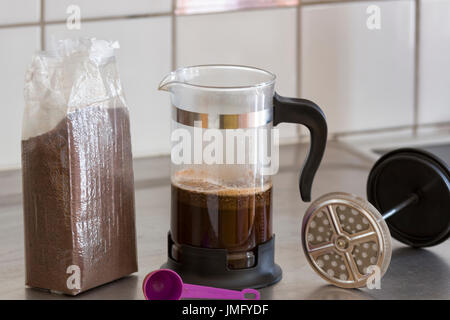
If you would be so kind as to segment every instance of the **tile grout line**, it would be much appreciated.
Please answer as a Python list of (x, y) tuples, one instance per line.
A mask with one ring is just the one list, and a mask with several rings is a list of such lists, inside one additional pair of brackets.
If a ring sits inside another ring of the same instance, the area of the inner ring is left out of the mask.
[(312, 6), (317, 5), (336, 4), (356, 3), (362, 3), (378, 1), (383, 2), (393, 1), (396, 2), (402, 2), (406, 0), (306, 0), (306, 2), (302, 2), (301, 6)]
[(172, 27), (171, 34), (171, 54), (172, 52), (171, 59), (171, 71), (175, 70), (177, 65), (177, 53), (176, 55), (177, 49), (177, 35), (176, 16), (175, 12), (176, 6), (176, 0), (172, 0), (171, 17), (171, 29)]
[[(99, 17), (93, 17), (83, 18), (82, 17), (81, 22), (98, 22), (107, 21), (124, 20), (141, 19), (150, 18), (165, 17), (169, 17), (173, 14), (170, 12), (161, 12), (159, 13), (148, 13), (144, 14), (124, 15), (118, 15)], [(51, 20), (44, 23), (48, 25), (61, 24), (67, 23), (66, 22), (66, 20)]]
[(36, 21), (38, 22), (20, 23), (15, 23), (0, 25), (0, 29), (18, 28), (23, 27), (27, 27), (40, 26), (40, 21)]
[[(197, 16), (208, 15), (225, 14), (230, 13), (255, 11), (276, 10), (292, 8), (296, 8), (299, 4), (293, 4), (291, 5), (279, 5), (267, 6), (240, 8), (236, 8), (225, 10), (212, 11), (198, 12), (187, 13), (175, 14), (178, 16)], [(355, 0), (358, 1), (370, 1), (368, 0)], [(403, 0), (393, 0), (396, 1), (405, 1)], [(348, 0), (343, 0), (346, 1), (350, 1)]]
[(300, 0), (299, 4), (296, 9), (296, 51), (297, 49), (296, 56), (297, 59), (296, 64), (296, 72), (297, 70), (296, 78), (297, 84), (296, 89), (297, 97), (301, 97), (302, 92), (301, 91), (301, 69), (302, 71), (301, 64), (301, 58), (302, 60), (301, 51), (302, 46), (301, 29), (301, 0)]
[[(160, 13), (137, 14), (135, 15), (124, 15), (110, 16), (100, 17), (82, 18), (80, 22), (98, 22), (105, 21), (126, 20), (146, 18), (165, 17), (169, 17), (173, 14), (170, 12), (162, 12)], [(23, 27), (40, 26), (42, 22), (38, 21), (39, 22), (19, 23), (15, 23), (0, 25), (0, 29), (16, 28)], [(67, 20), (50, 20), (46, 22), (44, 18), (43, 23), (45, 25), (65, 24)]]
[(420, 19), (421, 15), (420, 16), (421, 6), (421, 0), (415, 0), (415, 14), (414, 37), (414, 82), (413, 87), (414, 91), (413, 102), (413, 135), (416, 136), (418, 132), (419, 118), (419, 84), (420, 78), (419, 80), (420, 73), (419, 68), (420, 60), (419, 62), (420, 56), (420, 23), (421, 23)]
[[(302, 93), (301, 90), (301, 72), (302, 68), (301, 59), (301, 50), (302, 46), (301, 35), (301, 14), (302, 0), (299, 0), (298, 4), (296, 8), (296, 51), (297, 49), (296, 56), (296, 93), (298, 98), (300, 98)], [(299, 140), (302, 135), (302, 127), (299, 125), (297, 125), (296, 132)]]
[(40, 29), (40, 47), (41, 51), (44, 51), (46, 49), (45, 38), (46, 29), (45, 22), (45, 0), (41, 0), (40, 3), (40, 19), (39, 23)]

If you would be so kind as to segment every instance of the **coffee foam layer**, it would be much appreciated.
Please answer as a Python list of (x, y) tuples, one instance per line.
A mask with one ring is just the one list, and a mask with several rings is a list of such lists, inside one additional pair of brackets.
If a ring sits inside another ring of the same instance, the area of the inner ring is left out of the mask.
[(266, 191), (272, 187), (271, 181), (260, 184), (255, 178), (250, 178), (253, 175), (250, 171), (249, 178), (245, 181), (237, 181), (231, 184), (229, 183), (226, 184), (208, 176), (207, 172), (203, 170), (186, 169), (176, 172), (172, 177), (172, 184), (177, 187), (188, 191), (211, 194), (226, 195), (230, 196), (253, 195), (257, 193), (261, 193)]

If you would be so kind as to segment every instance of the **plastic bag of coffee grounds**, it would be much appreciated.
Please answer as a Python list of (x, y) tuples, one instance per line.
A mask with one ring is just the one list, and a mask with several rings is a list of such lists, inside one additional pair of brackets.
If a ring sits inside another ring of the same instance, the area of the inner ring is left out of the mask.
[(137, 271), (135, 224), (134, 188), (129, 116), (114, 58), (114, 49), (118, 47), (117, 43), (92, 39), (58, 41), (52, 52), (40, 52), (34, 56), (25, 81), (25, 107), (22, 138), (22, 157), (26, 275), (26, 285), (73, 295), (125, 276)]

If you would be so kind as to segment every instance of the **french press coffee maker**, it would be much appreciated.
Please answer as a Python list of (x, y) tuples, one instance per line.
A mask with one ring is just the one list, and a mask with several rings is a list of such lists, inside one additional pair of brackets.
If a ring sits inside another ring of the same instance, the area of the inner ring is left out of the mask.
[(310, 201), (312, 182), (325, 150), (327, 131), (325, 116), (318, 106), (307, 100), (281, 97), (275, 91), (275, 75), (267, 71), (251, 67), (226, 65), (204, 65), (181, 68), (167, 75), (158, 89), (170, 92), (172, 105), (171, 200), (171, 224), (168, 236), (168, 261), (162, 267), (176, 271), (186, 282), (232, 289), (255, 288), (267, 286), (280, 281), (282, 273), (281, 269), (274, 261), (274, 237), (272, 229), (272, 184), (271, 177), (276, 171), (278, 162), (277, 131), (272, 128), (282, 122), (303, 124), (310, 130), (311, 146), (299, 180), (300, 193), (303, 201)]

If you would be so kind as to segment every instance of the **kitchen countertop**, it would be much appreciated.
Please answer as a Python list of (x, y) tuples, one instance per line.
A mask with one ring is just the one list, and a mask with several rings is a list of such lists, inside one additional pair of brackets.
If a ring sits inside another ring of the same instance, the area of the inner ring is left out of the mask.
[[(413, 249), (393, 240), (393, 252), (390, 267), (381, 281), (381, 289), (342, 289), (326, 284), (310, 267), (301, 249), (300, 230), (302, 217), (308, 205), (300, 200), (298, 189), (298, 172), (307, 151), (307, 145), (299, 144), (280, 147), (280, 172), (273, 178), (274, 190), (274, 231), (276, 235), (276, 262), (283, 268), (283, 278), (278, 284), (260, 290), (262, 299), (450, 299), (450, 240), (432, 248), (422, 249)], [(166, 238), (169, 225), (169, 203), (170, 199), (169, 158), (165, 157), (135, 159), (136, 195), (136, 212), (138, 244), (139, 272), (127, 277), (91, 290), (75, 297), (53, 294), (40, 290), (24, 287), (24, 254), (21, 194), (0, 195), (0, 299), (143, 299), (141, 283), (147, 273), (160, 267), (166, 258)], [(354, 153), (335, 142), (330, 142), (313, 187), (313, 199), (328, 192), (339, 191), (350, 192), (365, 198), (365, 184), (372, 162)], [(20, 186), (20, 171), (0, 173), (0, 189), (5, 190)]]

